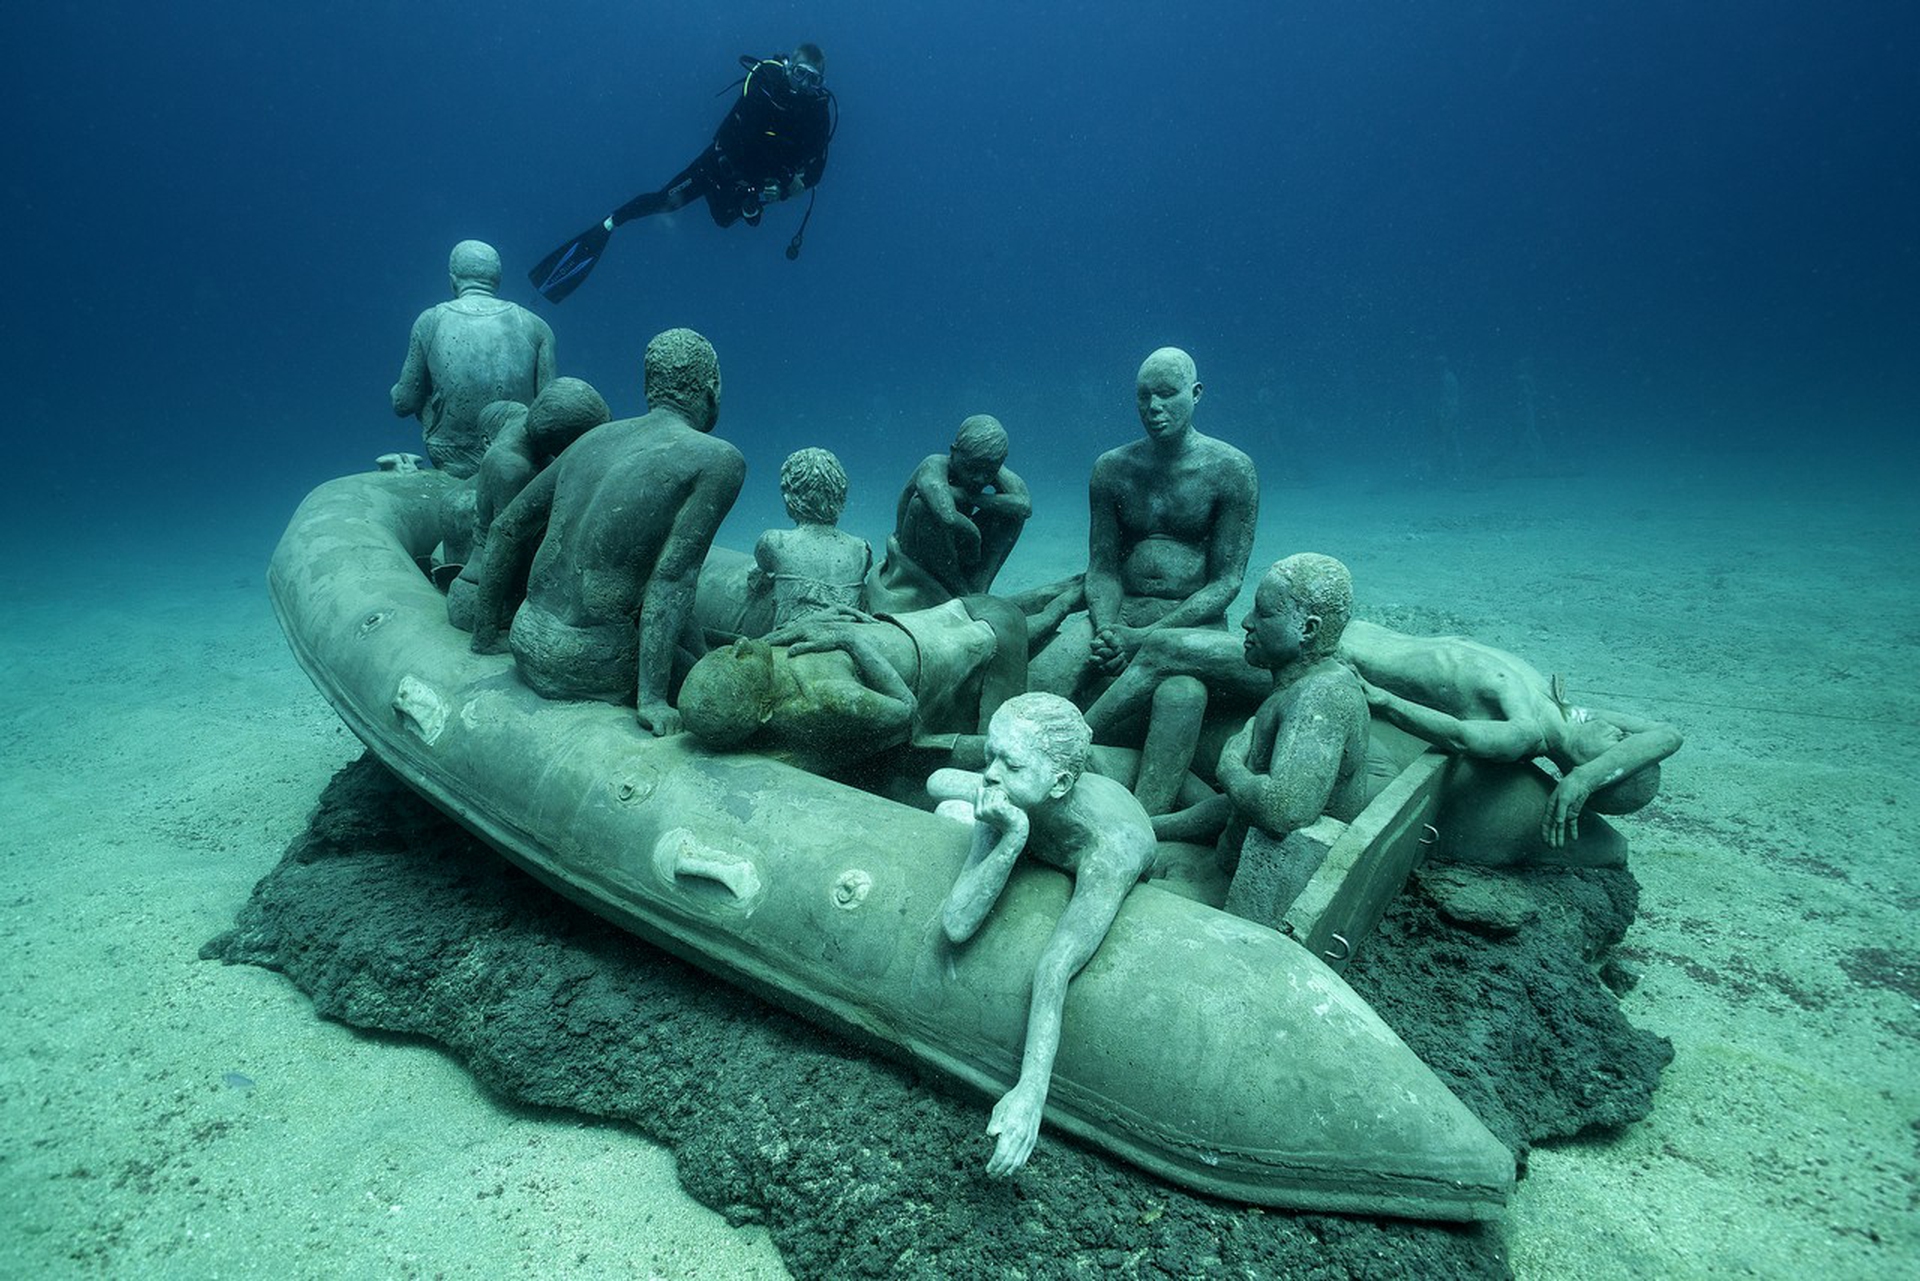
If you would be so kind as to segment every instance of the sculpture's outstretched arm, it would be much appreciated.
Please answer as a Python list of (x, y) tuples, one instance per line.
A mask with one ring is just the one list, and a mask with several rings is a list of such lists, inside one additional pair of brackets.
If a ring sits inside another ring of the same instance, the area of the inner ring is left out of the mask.
[(668, 704), (667, 693), (674, 667), (675, 650), (692, 613), (697, 576), (719, 526), (738, 495), (744, 479), (745, 460), (731, 448), (713, 458), (695, 478), (690, 492), (675, 515), (672, 527), (643, 593), (639, 622), (636, 716), (640, 724), (659, 737), (680, 732), (680, 714)]
[(1568, 771), (1555, 786), (1543, 814), (1542, 836), (1550, 848), (1561, 849), (1578, 838), (1578, 821), (1592, 794), (1636, 772), (1665, 760), (1682, 747), (1684, 739), (1676, 729), (1666, 724), (1606, 713), (1595, 714), (1625, 729), (1625, 720), (1641, 727), (1596, 758)]
[(1060, 1038), (1068, 984), (1098, 949), (1137, 877), (1103, 864), (1083, 864), (1076, 875), (1073, 893), (1036, 967), (1019, 1080), (994, 1108), (986, 1133), (998, 1140), (987, 1167), (989, 1175), (1001, 1177), (1013, 1174), (1026, 1163), (1035, 1144)]
[(1542, 753), (1545, 745), (1535, 727), (1515, 720), (1465, 720), (1412, 701), (1362, 679), (1362, 686), (1370, 706), (1394, 725), (1442, 749), (1481, 759), (1522, 762)]

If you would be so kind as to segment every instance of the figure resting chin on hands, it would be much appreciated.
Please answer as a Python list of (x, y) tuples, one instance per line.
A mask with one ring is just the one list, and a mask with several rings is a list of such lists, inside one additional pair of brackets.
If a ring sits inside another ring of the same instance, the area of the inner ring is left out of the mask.
[(943, 768), (930, 777), (927, 788), (942, 812), (973, 824), (971, 851), (942, 909), (942, 930), (949, 943), (962, 946), (977, 933), (1002, 892), (1022, 850), (1074, 876), (1073, 892), (1035, 968), (1020, 1077), (994, 1108), (986, 1134), (998, 1140), (986, 1168), (991, 1176), (1011, 1176), (1027, 1162), (1035, 1144), (1059, 1043), (1068, 983), (1098, 950), (1128, 893), (1146, 873), (1157, 849), (1151, 823), (1143, 807), (1120, 782), (1084, 771), (1092, 738), (1082, 717), (1068, 700), (1048, 693), (1027, 693), (1004, 702), (987, 727), (985, 768), (979, 772)]

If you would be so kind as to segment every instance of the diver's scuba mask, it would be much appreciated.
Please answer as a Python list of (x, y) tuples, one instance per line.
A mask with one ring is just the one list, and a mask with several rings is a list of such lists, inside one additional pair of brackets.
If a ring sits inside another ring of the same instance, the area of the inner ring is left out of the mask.
[(786, 75), (790, 86), (798, 94), (805, 96), (818, 96), (824, 92), (823, 79), (820, 69), (807, 63), (795, 60), (788, 60), (785, 64)]

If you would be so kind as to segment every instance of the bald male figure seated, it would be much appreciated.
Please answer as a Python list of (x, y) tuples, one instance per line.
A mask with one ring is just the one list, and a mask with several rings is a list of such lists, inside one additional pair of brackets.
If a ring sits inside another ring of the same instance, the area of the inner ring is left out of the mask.
[(505, 399), (528, 405), (555, 377), (555, 339), (546, 321), (519, 305), (494, 296), (502, 273), (498, 253), (484, 241), (459, 241), (448, 258), (449, 283), (456, 297), (421, 312), (412, 326), (403, 367), (389, 394), (394, 414), (419, 418), (426, 450), (435, 466), (458, 478), (468, 478), (478, 470), (486, 447), (479, 423), (481, 412), (492, 402)]
[(1154, 633), (1182, 629), (1226, 630), (1226, 611), (1241, 589), (1251, 548), (1258, 503), (1258, 482), (1252, 461), (1237, 448), (1197, 431), (1192, 420), (1203, 389), (1190, 355), (1170, 346), (1151, 353), (1136, 372), (1136, 406), (1145, 436), (1099, 456), (1090, 478), (1089, 558), (1083, 581), (1085, 613), (1068, 616), (1031, 664), (1031, 686), (1085, 702), (1108, 680), (1120, 674)]

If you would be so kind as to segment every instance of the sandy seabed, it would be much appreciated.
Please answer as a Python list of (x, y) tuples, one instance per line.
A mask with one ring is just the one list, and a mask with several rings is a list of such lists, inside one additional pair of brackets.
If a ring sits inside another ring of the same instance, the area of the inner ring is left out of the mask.
[[(11, 534), (0, 630), (0, 929), (0, 1276), (365, 1276), (778, 1277), (786, 1274), (764, 1231), (732, 1228), (679, 1190), (670, 1157), (623, 1127), (501, 1104), (432, 1045), (364, 1034), (317, 1018), (305, 997), (276, 974), (197, 959), (294, 837), (331, 774), (362, 750), (293, 664), (265, 602), (262, 570), (278, 529), (271, 515), (203, 515), (183, 534), (117, 527)], [(1565, 675), (1574, 699), (1672, 720), (1688, 735), (1652, 808), (1623, 821), (1644, 895), (1622, 955), (1642, 980), (1622, 1001), (1631, 1020), (1671, 1038), (1677, 1053), (1648, 1120), (1622, 1133), (1535, 1151), (1504, 1228), (1519, 1277), (1883, 1277), (1920, 1271), (1920, 746), (1920, 577), (1912, 567), (1920, 520), (1892, 477), (1790, 459), (1700, 459), (1594, 475), (1411, 489), (1336, 478), (1266, 490), (1254, 566), (1300, 549), (1337, 554), (1354, 569), (1360, 613), (1476, 635)], [(1002, 580), (1013, 588), (1073, 570), (1085, 557), (1079, 481), (1040, 493), (1041, 513)]]

